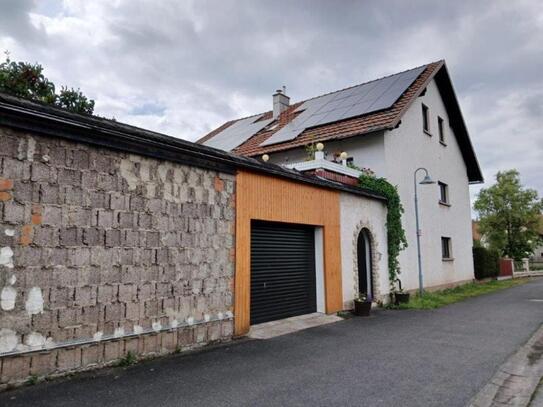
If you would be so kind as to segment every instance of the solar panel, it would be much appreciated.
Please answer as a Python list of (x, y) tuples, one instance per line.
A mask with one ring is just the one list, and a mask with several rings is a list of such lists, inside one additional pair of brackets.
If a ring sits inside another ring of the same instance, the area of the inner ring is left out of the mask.
[(263, 115), (257, 115), (237, 121), (202, 144), (227, 151), (231, 151), (246, 141), (252, 136), (272, 122), (274, 119), (260, 120)]
[(264, 146), (275, 144), (294, 139), (306, 129), (313, 127), (363, 115), (391, 107), (424, 70), (425, 66), (417, 68), (343, 90), (312, 99), (303, 103), (295, 112), (302, 112), (287, 125), (282, 128), (260, 145)]

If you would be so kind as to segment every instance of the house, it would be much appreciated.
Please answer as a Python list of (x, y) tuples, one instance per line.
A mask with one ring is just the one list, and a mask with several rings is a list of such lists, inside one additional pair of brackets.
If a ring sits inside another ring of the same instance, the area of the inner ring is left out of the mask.
[[(302, 170), (307, 166), (308, 150), (313, 151), (317, 142), (324, 145), (325, 158), (329, 161), (344, 161), (356, 167), (369, 169), (397, 186), (405, 212), (402, 219), (409, 246), (400, 255), (401, 278), (404, 288), (411, 290), (418, 288), (417, 237), (414, 197), (415, 191), (414, 173), (419, 168), (424, 168), (436, 183), (432, 185), (418, 185), (422, 265), (425, 288), (435, 288), (449, 286), (473, 280), (471, 216), (469, 189), (470, 184), (483, 182), (483, 178), (445, 62), (439, 61), (393, 75), (293, 104), (282, 89), (273, 94), (273, 110), (247, 118), (227, 122), (198, 141), (201, 144), (223, 149), (242, 156), (257, 158), (263, 157), (274, 163)], [(343, 208), (342, 217), (347, 217), (354, 208)], [(421, 181), (425, 173), (423, 169), (417, 173), (417, 183)]]
[[(0, 94), (0, 305), (0, 387), (38, 377), (110, 364), (130, 353), (139, 357), (185, 350), (247, 334), (252, 324), (315, 312), (332, 314), (348, 306), (357, 291), (368, 291), (379, 297), (388, 293), (387, 265), (386, 198), (365, 189), (251, 158), (241, 156), (98, 117), (75, 114), (54, 107)], [(331, 170), (344, 171), (337, 163)]]
[(541, 215), (539, 221), (539, 237), (541, 241), (541, 244), (534, 249), (534, 253), (533, 254), (530, 258), (530, 262), (540, 267), (543, 265), (543, 215)]

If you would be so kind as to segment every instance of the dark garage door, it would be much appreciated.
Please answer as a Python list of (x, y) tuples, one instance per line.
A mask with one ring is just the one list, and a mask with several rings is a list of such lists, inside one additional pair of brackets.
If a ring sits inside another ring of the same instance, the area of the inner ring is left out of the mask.
[(251, 324), (255, 324), (315, 312), (316, 310), (315, 258), (314, 228), (301, 225), (253, 221), (251, 227)]

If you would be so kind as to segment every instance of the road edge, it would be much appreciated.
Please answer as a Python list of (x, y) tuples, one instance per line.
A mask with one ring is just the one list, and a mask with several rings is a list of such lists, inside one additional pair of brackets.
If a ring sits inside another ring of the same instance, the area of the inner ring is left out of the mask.
[(529, 406), (533, 395), (537, 388), (543, 376), (543, 323), (525, 344), (503, 363), (491, 379), (469, 402), (468, 407), (514, 406), (517, 407), (524, 407)]

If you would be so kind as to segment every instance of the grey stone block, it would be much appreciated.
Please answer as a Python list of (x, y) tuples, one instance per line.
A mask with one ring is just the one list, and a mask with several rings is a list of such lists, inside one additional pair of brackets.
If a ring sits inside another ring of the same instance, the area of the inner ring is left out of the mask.
[(55, 178), (55, 174), (50, 166), (37, 162), (31, 163), (31, 181), (46, 181)]
[(33, 243), (39, 246), (44, 247), (55, 247), (59, 245), (59, 236), (58, 229), (48, 226), (39, 226), (34, 228), (34, 232)]
[(69, 169), (61, 168), (58, 172), (58, 180), (59, 184), (71, 185), (76, 186), (80, 186), (81, 184), (81, 172), (73, 169)]
[(121, 231), (119, 230), (107, 230), (106, 233), (106, 237), (105, 241), (106, 243), (106, 247), (115, 247), (120, 246), (121, 242)]
[(12, 224), (17, 224), (25, 222), (25, 206), (21, 204), (12, 201), (4, 202), (4, 213), (3, 218), (4, 222)]
[(73, 226), (74, 227), (60, 228), (60, 244), (63, 246), (81, 246), (83, 242), (82, 230), (77, 227)]

